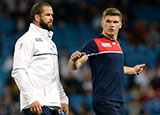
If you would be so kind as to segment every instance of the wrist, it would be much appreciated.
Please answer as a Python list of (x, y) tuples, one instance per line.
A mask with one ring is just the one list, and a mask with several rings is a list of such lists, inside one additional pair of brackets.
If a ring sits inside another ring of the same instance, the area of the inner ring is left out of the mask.
[(77, 65), (76, 61), (74, 61), (71, 59), (70, 58), (69, 65), (72, 70), (76, 70), (77, 69)]
[(75, 60), (74, 62), (71, 58), (70, 61), (70, 63), (73, 65), (75, 65)]
[(137, 71), (136, 68), (133, 68), (133, 75), (137, 75)]

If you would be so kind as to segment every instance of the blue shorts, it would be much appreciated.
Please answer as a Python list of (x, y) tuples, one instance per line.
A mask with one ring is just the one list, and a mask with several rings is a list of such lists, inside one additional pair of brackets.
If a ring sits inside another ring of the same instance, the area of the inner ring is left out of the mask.
[[(50, 107), (44, 106), (42, 108), (42, 114), (40, 115), (59, 115), (59, 114), (58, 110), (54, 110), (49, 108)], [(21, 113), (21, 115), (36, 115), (30, 111), (30, 108), (26, 109), (23, 109)]]
[(96, 114), (97, 115), (124, 115), (123, 104), (121, 103), (110, 101), (104, 102), (106, 101), (102, 101), (100, 102), (99, 102), (95, 105), (94, 110), (94, 111)]

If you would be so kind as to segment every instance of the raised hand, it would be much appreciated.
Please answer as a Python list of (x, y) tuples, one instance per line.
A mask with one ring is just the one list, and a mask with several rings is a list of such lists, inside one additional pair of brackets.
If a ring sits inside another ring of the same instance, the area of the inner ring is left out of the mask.
[(84, 53), (82, 53), (78, 51), (77, 51), (72, 54), (70, 59), (74, 62), (75, 62), (79, 59), (84, 55), (86, 54)]

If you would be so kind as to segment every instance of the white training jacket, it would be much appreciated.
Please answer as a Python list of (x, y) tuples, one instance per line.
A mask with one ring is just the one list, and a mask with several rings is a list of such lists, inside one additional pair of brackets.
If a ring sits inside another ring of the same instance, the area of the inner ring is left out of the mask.
[(48, 106), (56, 106), (60, 107), (60, 103), (64, 103), (68, 104), (68, 98), (65, 93), (60, 82), (59, 77), (58, 57), (57, 50), (55, 43), (51, 40), (53, 33), (52, 31), (48, 32), (47, 30), (40, 28), (32, 23), (31, 23), (28, 31), (21, 37), (20, 37), (16, 43), (15, 48), (13, 64), (12, 76), (14, 79), (17, 85), (20, 90), (20, 104), (21, 110), (24, 109), (29, 108), (29, 105), (36, 101), (36, 100), (40, 102), (40, 104)]

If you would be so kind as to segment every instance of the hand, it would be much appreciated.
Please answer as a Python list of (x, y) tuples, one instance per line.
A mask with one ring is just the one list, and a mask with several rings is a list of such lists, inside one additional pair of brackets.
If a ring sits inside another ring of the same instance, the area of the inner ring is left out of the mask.
[(75, 62), (84, 55), (86, 54), (84, 53), (82, 53), (78, 51), (74, 52), (71, 56), (71, 60), (74, 62)]
[(36, 113), (36, 115), (41, 115), (42, 113), (42, 108), (43, 106), (38, 102), (40, 101), (37, 101), (33, 102), (30, 106), (30, 110), (32, 113)]
[(65, 110), (63, 111), (67, 114), (65, 115), (69, 115), (69, 108), (67, 104), (63, 103), (61, 103), (61, 106), (60, 111)]
[(135, 69), (134, 73), (135, 75), (139, 75), (142, 71), (145, 65), (146, 64), (142, 64), (134, 66), (134, 71)]

